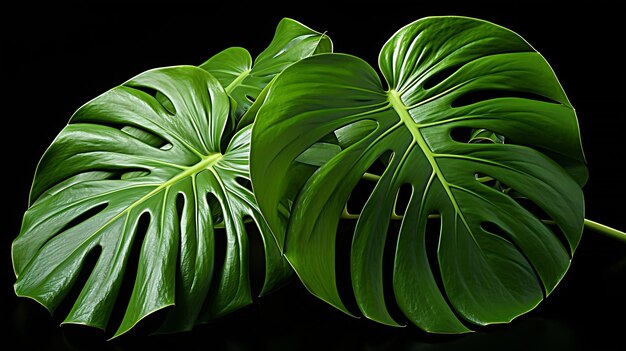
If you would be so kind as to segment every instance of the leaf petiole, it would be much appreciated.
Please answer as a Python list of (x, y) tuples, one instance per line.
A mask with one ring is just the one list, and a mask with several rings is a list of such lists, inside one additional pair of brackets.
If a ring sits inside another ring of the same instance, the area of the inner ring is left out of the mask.
[(623, 241), (626, 241), (626, 233), (624, 232), (607, 226), (585, 218), (584, 223), (585, 227), (593, 231), (610, 237), (616, 239)]
[[(584, 226), (588, 229), (593, 231), (610, 237), (622, 241), (626, 241), (626, 233), (617, 229), (612, 228), (607, 226), (585, 218), (584, 222)], [(345, 219), (354, 220), (359, 218), (359, 214), (353, 214), (349, 213), (345, 207), (341, 215), (341, 219)], [(393, 214), (390, 220), (402, 220), (403, 216)], [(427, 217), (430, 219), (440, 218), (440, 214), (431, 214)], [(554, 225), (556, 223), (552, 220), (541, 220), (546, 224), (550, 225)]]

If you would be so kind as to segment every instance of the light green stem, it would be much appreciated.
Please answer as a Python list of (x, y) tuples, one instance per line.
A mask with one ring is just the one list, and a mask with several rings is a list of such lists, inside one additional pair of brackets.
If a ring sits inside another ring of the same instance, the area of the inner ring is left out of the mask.
[[(586, 228), (598, 233), (626, 242), (626, 233), (616, 229), (607, 226), (587, 219), (585, 219), (584, 224)], [(349, 219), (354, 220), (359, 218), (359, 214), (354, 214), (348, 213), (345, 209), (341, 216), (342, 219)], [(402, 220), (403, 216), (393, 214), (390, 220)], [(551, 220), (541, 220), (546, 224), (551, 225), (555, 224), (555, 222)], [(441, 217), (437, 214), (432, 214), (427, 217), (432, 218), (438, 218)]]
[(369, 173), (364, 173), (362, 177), (363, 181), (364, 180), (376, 182), (380, 179), (380, 176), (375, 174)]
[(593, 231), (619, 240), (626, 241), (626, 233), (616, 229), (607, 226), (593, 221), (585, 218), (584, 223), (585, 227)]
[[(593, 231), (619, 240), (626, 241), (626, 233), (624, 232), (607, 226), (585, 218), (584, 222), (584, 226), (588, 229)], [(369, 173), (365, 173), (362, 177), (364, 180), (377, 182), (381, 176)], [(358, 219), (359, 215), (357, 214), (349, 214), (344, 208), (344, 212), (341, 217), (343, 219)], [(476, 179), (480, 181), (488, 181), (493, 179), (489, 177), (484, 177), (481, 178)], [(392, 216), (392, 220), (401, 220), (403, 216), (396, 216)], [(554, 221), (548, 220), (543, 220), (544, 223), (549, 224), (554, 224)], [(430, 215), (429, 218), (439, 218), (439, 215)]]

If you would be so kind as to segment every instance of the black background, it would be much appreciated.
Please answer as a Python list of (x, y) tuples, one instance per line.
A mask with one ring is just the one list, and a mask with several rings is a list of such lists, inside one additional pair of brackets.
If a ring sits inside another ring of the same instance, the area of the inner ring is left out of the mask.
[(105, 342), (97, 332), (66, 330), (57, 326), (63, 316), (52, 316), (30, 300), (13, 297), (10, 242), (18, 234), (22, 214), (26, 209), (29, 186), (38, 159), (78, 106), (103, 92), (148, 69), (161, 66), (199, 63), (228, 46), (244, 46), (255, 56), (268, 44), (281, 17), (291, 17), (332, 37), (336, 51), (354, 54), (375, 65), (380, 47), (398, 28), (427, 15), (462, 15), (483, 18), (512, 29), (529, 41), (551, 64), (577, 111), (591, 176), (585, 188), (587, 217), (617, 228), (626, 229), (623, 201), (626, 194), (622, 172), (626, 148), (625, 133), (624, 90), (624, 15), (616, 4), (594, 1), (579, 6), (549, 2), (466, 2), (462, 6), (444, 1), (414, 1), (408, 4), (385, 1), (372, 8), (364, 4), (338, 9), (339, 3), (304, 2), (287, 6), (260, 6), (228, 1), (214, 7), (206, 3), (126, 5), (39, 6), (31, 5), (2, 8), (1, 54), (2, 58), (2, 134), (13, 139), (3, 141), (3, 231), (0, 249), (1, 287), (3, 293), (1, 320), (9, 325), (3, 329), (5, 344), (12, 343), (23, 350), (44, 347), (48, 349), (106, 349), (165, 348), (210, 350), (315, 349), (340, 350), (445, 350), (624, 349), (626, 328), (626, 245), (586, 230), (569, 272), (554, 293), (535, 310), (510, 325), (490, 327), (464, 336), (430, 336), (413, 327), (397, 329), (346, 316), (312, 297), (295, 281), (251, 306), (214, 324), (196, 328), (193, 332), (171, 336), (123, 338), (115, 342)]

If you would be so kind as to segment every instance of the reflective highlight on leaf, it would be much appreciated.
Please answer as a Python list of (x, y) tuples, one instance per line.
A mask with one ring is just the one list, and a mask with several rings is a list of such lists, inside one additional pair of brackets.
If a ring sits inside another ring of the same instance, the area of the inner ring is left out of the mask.
[(329, 37), (324, 34), (315, 31), (292, 19), (284, 18), (278, 25), (272, 42), (253, 62), (250, 54), (246, 49), (238, 47), (229, 48), (215, 55), (200, 66), (216, 77), (233, 100), (235, 105), (233, 117), (236, 123), (258, 98), (262, 91), (276, 75), (293, 63), (315, 54), (332, 52), (332, 43)]
[[(384, 250), (394, 251), (392, 288), (394, 300), (407, 319), (427, 332), (450, 333), (468, 332), (471, 324), (482, 325), (507, 322), (532, 309), (552, 291), (566, 272), (582, 231), (584, 208), (581, 186), (587, 178), (576, 115), (547, 61), (517, 34), (488, 22), (462, 17), (430, 17), (415, 22), (399, 30), (383, 47), (378, 62), (387, 84), (385, 88), (373, 68), (356, 57), (340, 54), (317, 55), (292, 65), (276, 78), (258, 112), (252, 138), (251, 175), (259, 205), (286, 256), (307, 288), (315, 295), (349, 314), (337, 290), (336, 259), (337, 226), (352, 191), (373, 163), (388, 152), (392, 155), (377, 180), (357, 221), (350, 252), (352, 288), (358, 307), (367, 318), (391, 325), (402, 324), (390, 314), (386, 302), (383, 263)], [(319, 168), (306, 179), (293, 178), (299, 156), (337, 130), (359, 123), (375, 124), (375, 128), (353, 135), (343, 148), (323, 162), (318, 161)], [(386, 240), (400, 189), (410, 192), (396, 241)], [(428, 216), (435, 214), (441, 218), (435, 262), (430, 261), (426, 246)], [(550, 217), (541, 219), (508, 193), (522, 195)], [(467, 140), (459, 141), (452, 136), (460, 129), (469, 131)], [(468, 142), (478, 137), (494, 141), (488, 143)], [(482, 183), (485, 178), (497, 182), (498, 187)], [(556, 228), (543, 224), (545, 219), (554, 221)], [(563, 233), (565, 246), (560, 242), (558, 231)]]
[[(148, 71), (105, 93), (81, 107), (45, 153), (38, 167), (31, 193), (31, 206), (25, 214), (20, 234), (13, 243), (12, 252), (17, 281), (14, 287), (18, 295), (31, 297), (52, 311), (56, 308), (73, 286), (87, 256), (91, 251), (100, 250), (97, 261), (64, 322), (83, 324), (100, 328), (117, 327), (114, 337), (124, 333), (146, 316), (158, 310), (172, 305), (160, 332), (187, 330), (197, 323), (218, 317), (252, 302), (248, 273), (249, 269), (248, 239), (244, 220), (249, 218), (262, 236), (266, 257), (265, 292), (280, 286), (291, 273), (258, 209), (252, 192), (239, 183), (238, 179), (249, 180), (248, 168), (250, 128), (245, 128), (235, 134), (224, 149), (220, 146), (223, 133), (230, 133), (228, 124), (230, 104), (228, 96), (218, 81), (204, 70), (190, 66), (178, 66)], [(133, 246), (140, 246), (136, 276), (127, 277), (129, 256)], [(124, 278), (134, 285), (129, 301), (118, 301), (118, 294)], [(216, 236), (225, 237), (224, 262), (217, 271)], [(108, 325), (113, 308), (121, 308), (126, 311), (119, 327)], [(146, 218), (146, 227), (139, 226), (140, 218)]]

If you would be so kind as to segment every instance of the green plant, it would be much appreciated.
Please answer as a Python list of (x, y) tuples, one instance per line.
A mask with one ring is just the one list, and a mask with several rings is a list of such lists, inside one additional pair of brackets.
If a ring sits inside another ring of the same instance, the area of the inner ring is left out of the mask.
[[(247, 231), (259, 231), (264, 245), (266, 268), (262, 294), (280, 286), (293, 273), (281, 251), (312, 293), (349, 314), (338, 292), (335, 274), (335, 244), (338, 222), (357, 220), (351, 252), (352, 285), (359, 308), (366, 317), (389, 325), (399, 325), (387, 310), (384, 291), (383, 252), (395, 248), (393, 284), (396, 303), (412, 322), (429, 332), (454, 333), (469, 331), (466, 321), (481, 325), (508, 321), (536, 306), (558, 283), (567, 270), (584, 224), (620, 238), (625, 234), (584, 219), (582, 190), (587, 177), (575, 113), (547, 62), (518, 35), (487, 22), (459, 17), (434, 17), (418, 21), (400, 30), (384, 47), (379, 62), (389, 88), (384, 88), (375, 71), (358, 57), (329, 53), (333, 47), (328, 37), (287, 19), (280, 22), (271, 45), (253, 61), (245, 48), (227, 48), (198, 67), (176, 66), (147, 71), (82, 106), (47, 150), (37, 168), (22, 228), (12, 247), (16, 294), (32, 298), (53, 311), (74, 287), (81, 290), (64, 322), (117, 329), (113, 337), (123, 334), (150, 313), (170, 307), (158, 332), (182, 331), (251, 303)], [(425, 247), (428, 221), (437, 218), (441, 220), (438, 257), (430, 257)], [(84, 286), (74, 286), (88, 256), (98, 258)], [(360, 213), (350, 213), (346, 205), (351, 196), (368, 200)], [(116, 300), (123, 280), (133, 284), (130, 302)], [(357, 194), (352, 190), (360, 181), (375, 184), (372, 194)], [(126, 310), (120, 325), (111, 325), (110, 316), (114, 307)], [(224, 265), (216, 261), (218, 239), (226, 243)], [(399, 236), (388, 234), (389, 225), (400, 222)], [(128, 276), (132, 259), (138, 260), (136, 276)], [(526, 208), (530, 202), (539, 206), (545, 214)], [(373, 165), (385, 171), (374, 175)], [(407, 209), (400, 199), (409, 197)]]
[[(308, 58), (286, 69), (272, 85), (257, 115), (252, 137), (251, 172), (253, 187), (261, 210), (295, 271), (311, 293), (350, 315), (338, 292), (335, 262), (337, 236), (352, 233), (337, 230), (340, 219), (356, 219), (350, 253), (351, 286), (359, 309), (367, 318), (389, 325), (400, 325), (388, 312), (384, 287), (383, 257), (385, 250), (393, 251), (393, 297), (404, 315), (422, 330), (439, 333), (460, 333), (470, 331), (466, 322), (477, 325), (507, 322), (537, 306), (555, 288), (569, 267), (571, 258), (579, 242), (584, 224), (584, 202), (581, 188), (587, 176), (576, 116), (561, 86), (545, 59), (517, 34), (489, 22), (461, 17), (434, 17), (422, 19), (402, 28), (381, 48), (379, 66), (387, 84), (385, 88), (373, 68), (359, 58), (343, 54), (327, 54)], [(308, 180), (294, 179), (291, 174), (301, 156), (315, 143), (323, 143), (334, 151)], [(367, 199), (360, 213), (351, 214), (346, 206), (352, 196)], [(370, 195), (353, 192), (362, 178), (376, 182)], [(441, 233), (435, 238), (425, 228), (434, 217)], [(437, 241), (436, 257), (429, 257), (426, 241)], [(299, 182), (297, 198), (292, 202), (290, 183)], [(402, 197), (409, 198), (406, 210), (397, 209)], [(392, 220), (402, 220), (399, 229), (389, 230)], [(383, 174), (373, 174), (368, 170), (377, 163)], [(619, 236), (619, 231), (604, 230)]]
[[(114, 337), (126, 332), (147, 315), (172, 305), (159, 332), (188, 330), (195, 324), (216, 318), (252, 302), (248, 273), (248, 241), (244, 221), (251, 222), (262, 237), (266, 258), (265, 281), (261, 295), (282, 285), (292, 272), (279, 250), (258, 209), (249, 185), (248, 165), (250, 126), (236, 131), (234, 126), (265, 86), (285, 67), (301, 58), (333, 49), (329, 38), (286, 18), (279, 25), (270, 46), (252, 64), (249, 53), (243, 48), (230, 48), (214, 56), (199, 67), (183, 66), (155, 69), (142, 74), (88, 102), (77, 111), (43, 156), (38, 166), (30, 196), (30, 206), (24, 217), (22, 228), (12, 247), (13, 262), (17, 280), (15, 287), (16, 294), (34, 299), (53, 312), (72, 287), (88, 254), (97, 255), (96, 263), (64, 323), (82, 324), (105, 329), (114, 306), (120, 289), (130, 257), (132, 245), (141, 246), (132, 294), (124, 315)], [(227, 244), (223, 265), (215, 261), (217, 235)]]

